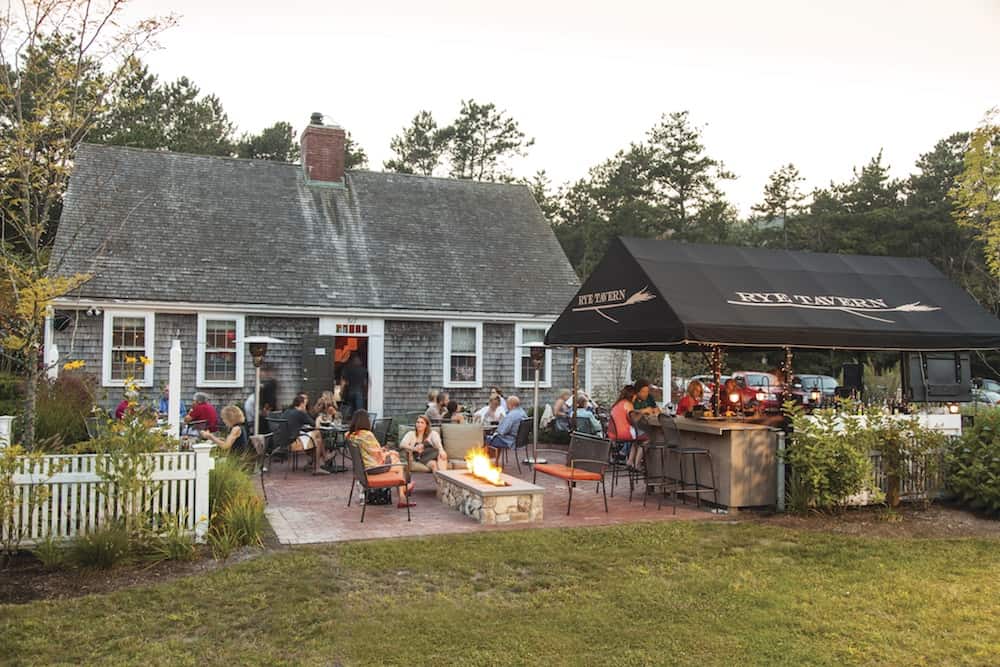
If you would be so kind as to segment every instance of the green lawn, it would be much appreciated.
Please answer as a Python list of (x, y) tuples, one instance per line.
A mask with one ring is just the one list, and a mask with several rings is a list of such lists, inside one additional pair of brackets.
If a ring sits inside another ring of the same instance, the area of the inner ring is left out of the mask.
[(276, 553), (208, 574), (152, 587), (62, 601), (0, 607), (0, 663), (285, 664), (515, 665), (766, 664), (1000, 664), (1000, 541), (980, 539), (943, 540), (863, 539), (750, 525), (678, 523), (571, 530), (538, 530), (345, 544)]

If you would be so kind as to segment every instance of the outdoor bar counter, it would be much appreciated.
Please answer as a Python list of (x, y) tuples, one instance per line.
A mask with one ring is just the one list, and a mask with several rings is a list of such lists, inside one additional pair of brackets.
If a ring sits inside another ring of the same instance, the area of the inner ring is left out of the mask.
[[(684, 447), (702, 447), (710, 452), (715, 473), (719, 504), (731, 509), (775, 506), (777, 497), (777, 453), (779, 430), (769, 426), (750, 422), (703, 420), (695, 418), (677, 417), (676, 421)], [(706, 484), (711, 480), (707, 457), (696, 456), (699, 483)], [(712, 494), (702, 494), (703, 499), (712, 500)], [(685, 466), (689, 466), (691, 457), (685, 456)], [(691, 474), (691, 467), (686, 467), (687, 475)]]

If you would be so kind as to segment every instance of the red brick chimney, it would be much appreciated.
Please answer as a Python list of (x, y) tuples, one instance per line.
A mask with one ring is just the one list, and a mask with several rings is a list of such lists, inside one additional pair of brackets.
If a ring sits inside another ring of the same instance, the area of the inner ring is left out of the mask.
[(322, 113), (312, 113), (309, 124), (304, 130), (301, 137), (301, 154), (303, 167), (307, 181), (342, 184), (344, 176), (345, 150), (345, 131), (337, 125), (324, 125)]

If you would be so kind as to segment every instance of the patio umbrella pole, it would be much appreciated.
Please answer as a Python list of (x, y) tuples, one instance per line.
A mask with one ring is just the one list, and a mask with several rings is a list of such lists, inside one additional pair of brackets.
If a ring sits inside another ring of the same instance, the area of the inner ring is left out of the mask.
[(260, 406), (260, 389), (261, 385), (260, 378), (261, 373), (259, 365), (255, 365), (255, 383), (254, 406), (254, 434), (259, 436), (260, 432), (259, 426)]

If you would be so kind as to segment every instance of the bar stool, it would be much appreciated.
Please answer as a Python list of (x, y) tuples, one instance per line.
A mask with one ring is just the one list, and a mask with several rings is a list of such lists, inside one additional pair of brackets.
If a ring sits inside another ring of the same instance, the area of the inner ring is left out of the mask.
[[(679, 474), (677, 491), (686, 494), (692, 494), (696, 496), (697, 506), (700, 507), (702, 493), (712, 493), (714, 502), (718, 506), (718, 492), (714, 470), (714, 463), (708, 449), (700, 447), (686, 447), (682, 445), (680, 434), (674, 418), (664, 415), (660, 415), (659, 422), (663, 435), (667, 454), (671, 454), (677, 457)], [(698, 477), (698, 457), (706, 457), (711, 477), (711, 485), (706, 485), (701, 484)], [(693, 473), (693, 486), (689, 486), (686, 475), (685, 457), (688, 457)]]
[(611, 497), (614, 497), (614, 493), (618, 477), (623, 472), (628, 472), (624, 459), (625, 453), (629, 447), (635, 446), (637, 441), (631, 439), (623, 440), (618, 438), (617, 430), (613, 419), (609, 419), (607, 426), (607, 435), (611, 445), (609, 459), (609, 465), (612, 475), (612, 480)]

